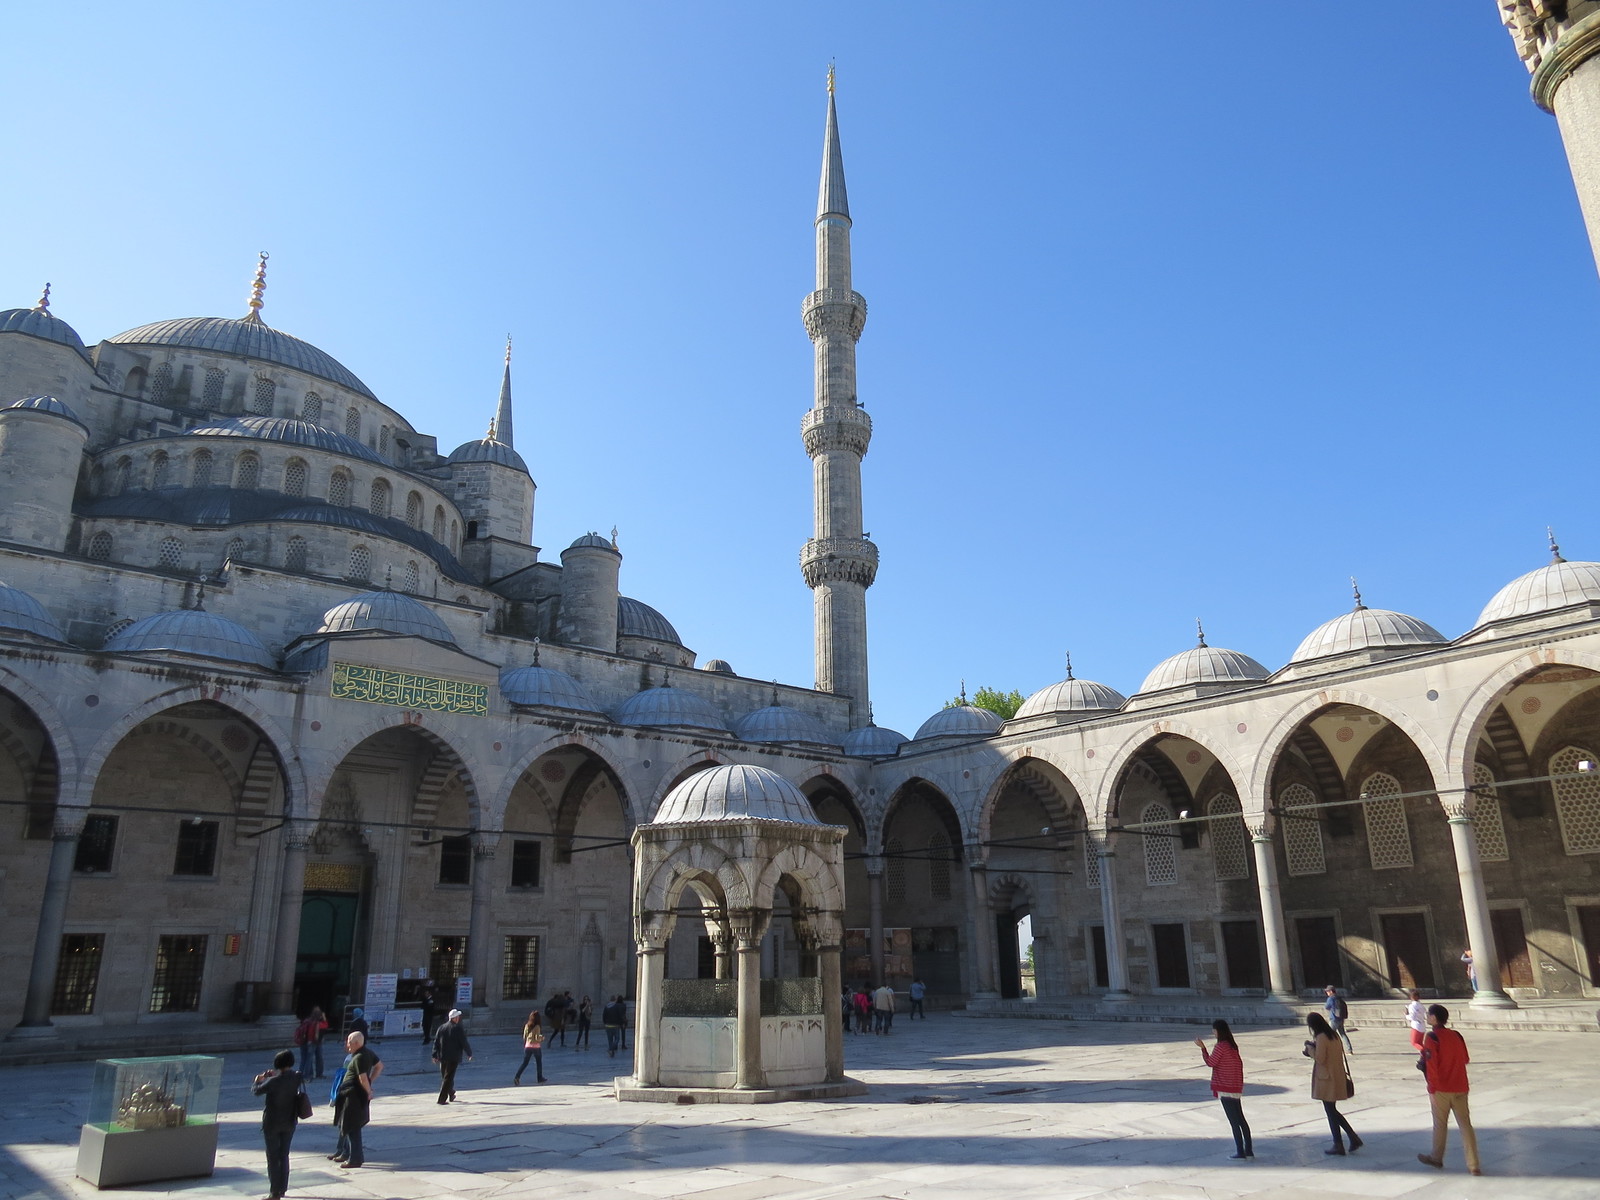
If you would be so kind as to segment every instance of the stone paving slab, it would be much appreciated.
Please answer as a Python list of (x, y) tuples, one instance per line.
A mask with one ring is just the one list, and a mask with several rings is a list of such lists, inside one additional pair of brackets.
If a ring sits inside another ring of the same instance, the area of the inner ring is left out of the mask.
[[(1257, 1160), (1236, 1164), (1221, 1108), (1211, 1098), (1190, 1026), (956, 1018), (941, 1014), (926, 1022), (904, 1023), (889, 1037), (847, 1036), (847, 1069), (873, 1090), (852, 1100), (755, 1106), (625, 1104), (613, 1099), (610, 1080), (625, 1067), (600, 1051), (551, 1050), (545, 1054), (549, 1085), (510, 1087), (520, 1054), (515, 1037), (476, 1038), (477, 1059), (460, 1070), (460, 1103), (439, 1107), (425, 1054), (414, 1044), (376, 1047), (388, 1062), (367, 1134), (368, 1167), (342, 1172), (324, 1158), (334, 1140), (325, 1103), (296, 1136), (290, 1200), (657, 1200), (682, 1196), (700, 1200), (1116, 1200), (1459, 1200), (1472, 1197), (1600, 1200), (1600, 1040), (1586, 1033), (1471, 1031), (1473, 1110), (1487, 1177), (1467, 1177), (1454, 1129), (1442, 1174), (1414, 1161), (1429, 1143), (1427, 1096), (1403, 1031), (1375, 1030), (1356, 1044), (1357, 1097), (1342, 1107), (1368, 1145), (1344, 1159), (1323, 1156), (1329, 1138), (1295, 1028), (1238, 1030), (1247, 1070), (1246, 1112), (1255, 1133)], [(68, 1063), (0, 1069), (0, 1200), (64, 1200), (98, 1194), (72, 1173), (92, 1064)], [(266, 1195), (257, 1110), (247, 1084), (269, 1055), (228, 1055), (216, 1176), (121, 1190), (121, 1194), (198, 1200)]]

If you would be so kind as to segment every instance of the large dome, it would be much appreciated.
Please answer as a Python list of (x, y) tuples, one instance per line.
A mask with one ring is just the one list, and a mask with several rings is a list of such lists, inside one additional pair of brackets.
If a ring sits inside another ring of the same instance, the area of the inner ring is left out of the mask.
[(1266, 679), (1271, 672), (1260, 663), (1246, 655), (1236, 651), (1202, 645), (1165, 659), (1151, 671), (1139, 689), (1140, 694), (1187, 686), (1241, 683)]
[(240, 437), (297, 445), (312, 449), (334, 452), (376, 463), (388, 465), (387, 461), (371, 449), (355, 439), (311, 423), (291, 418), (256, 416), (243, 416), (214, 421), (192, 427), (178, 436)]
[(803, 742), (838, 746), (838, 739), (830, 735), (817, 719), (799, 709), (777, 704), (750, 712), (734, 725), (734, 734), (745, 741), (767, 743)]
[(88, 357), (88, 353), (82, 339), (70, 325), (43, 308), (23, 309), (0, 310), (0, 333), (15, 332), (41, 338), (71, 347), (83, 356)]
[(231, 620), (200, 610), (180, 610), (153, 615), (137, 621), (106, 640), (103, 650), (114, 653), (175, 652), (245, 664), (275, 671), (276, 664), (271, 654), (253, 633)]
[(25, 591), (0, 584), (0, 630), (20, 632), (30, 634), (58, 642), (66, 642), (63, 632), (55, 620), (34, 597)]
[(1368, 649), (1387, 649), (1442, 644), (1448, 640), (1430, 625), (1414, 617), (1393, 611), (1360, 607), (1324, 623), (1305, 638), (1291, 657), (1290, 663), (1298, 663)]
[(616, 711), (615, 718), (619, 724), (633, 726), (689, 727), (729, 733), (721, 717), (708, 701), (689, 691), (668, 686), (645, 689), (631, 697)]
[(1557, 610), (1581, 603), (1600, 603), (1600, 562), (1569, 562), (1559, 559), (1514, 580), (1498, 592), (1480, 614), (1475, 628), (1506, 620)]
[(636, 637), (683, 645), (676, 630), (662, 614), (650, 606), (622, 595), (618, 600), (618, 633), (620, 637)]
[(449, 454), (448, 461), (453, 464), (486, 462), (509, 467), (527, 474), (528, 469), (522, 457), (510, 446), (495, 439), (485, 438), (465, 443)]
[(1028, 698), (1019, 708), (1015, 715), (1016, 719), (1059, 713), (1101, 713), (1119, 710), (1127, 702), (1125, 697), (1113, 689), (1096, 682), (1070, 678), (1040, 690)]
[(454, 645), (455, 639), (443, 622), (431, 609), (406, 595), (386, 591), (360, 594), (326, 611), (317, 633), (343, 633), (363, 631), (384, 631)]
[(895, 730), (868, 725), (851, 731), (842, 739), (841, 746), (846, 754), (859, 757), (892, 757), (910, 740)]
[(998, 715), (988, 710), (969, 705), (957, 705), (940, 710), (924, 722), (919, 728), (913, 740), (919, 740), (948, 736), (986, 736), (1000, 730), (1003, 723)]
[(533, 665), (502, 670), (499, 679), (500, 690), (508, 702), (520, 705), (549, 707), (589, 712), (601, 711), (580, 684), (569, 675), (556, 669)]
[(821, 824), (802, 792), (793, 784), (771, 770), (750, 765), (723, 765), (698, 772), (673, 788), (663, 800), (651, 823), (658, 824), (713, 821), (772, 820), (813, 825)]
[(106, 340), (115, 344), (164, 346), (231, 355), (274, 363), (327, 380), (373, 399), (378, 399), (359, 378), (331, 356), (307, 342), (269, 327), (258, 319), (198, 317), (162, 321), (138, 327)]

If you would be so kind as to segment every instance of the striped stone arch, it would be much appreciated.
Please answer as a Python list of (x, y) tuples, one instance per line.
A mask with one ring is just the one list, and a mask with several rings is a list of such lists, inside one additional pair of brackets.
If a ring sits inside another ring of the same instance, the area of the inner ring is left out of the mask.
[(54, 703), (26, 678), (5, 667), (0, 665), (0, 690), (10, 694), (31, 719), (41, 726), (52, 748), (59, 777), (67, 779), (77, 778), (81, 751), (69, 727), (57, 710)]
[(244, 781), (228, 756), (208, 738), (179, 720), (164, 718), (156, 718), (143, 722), (127, 732), (122, 742), (157, 736), (167, 737), (187, 745), (198, 751), (215, 767), (227, 786), (232, 801), (237, 812)]
[(467, 782), (462, 761), (451, 748), (438, 748), (421, 775), (411, 806), (410, 821), (415, 826), (430, 827), (435, 826), (444, 790), (453, 779), (460, 775), (468, 793), (469, 809), (477, 816), (474, 792)]
[(577, 730), (552, 733), (520, 751), (509, 766), (484, 810), (486, 820), (491, 818), (496, 826), (501, 823), (512, 793), (541, 758), (568, 748), (581, 749), (608, 762), (623, 785), (622, 798), (630, 827), (642, 818), (634, 811), (633, 796), (643, 790), (638, 786), (628, 786), (629, 780), (623, 777), (623, 770), (610, 763), (611, 747)]
[(842, 868), (836, 868), (809, 846), (790, 845), (785, 847), (765, 866), (753, 892), (755, 900), (769, 903), (781, 878), (787, 875), (799, 885), (802, 904), (807, 913), (813, 911), (843, 913), (845, 905), (844, 885)]
[(962, 847), (976, 839), (976, 831), (968, 828), (958, 807), (945, 790), (923, 776), (910, 776), (898, 786), (878, 812), (868, 814), (868, 835), (866, 840), (869, 853), (881, 853), (884, 835), (897, 808), (904, 803), (907, 796), (916, 790), (924, 789), (939, 800), (937, 807), (954, 847)]
[(673, 913), (680, 904), (683, 891), (693, 883), (706, 887), (716, 901), (731, 909), (750, 908), (754, 892), (751, 883), (732, 856), (721, 846), (706, 841), (677, 848), (658, 863), (641, 865), (637, 898), (639, 913)]
[(1453, 773), (1448, 783), (1441, 779), (1438, 786), (1462, 786), (1471, 781), (1478, 743), (1486, 735), (1495, 711), (1504, 698), (1523, 678), (1544, 667), (1561, 665), (1584, 668), (1600, 674), (1600, 655), (1576, 649), (1564, 643), (1542, 645), (1514, 656), (1485, 678), (1461, 705), (1449, 733), (1443, 758)]
[(276, 757), (264, 739), (258, 738), (244, 776), (237, 805), (236, 837), (253, 836), (266, 827), (269, 807), (280, 773)]
[(584, 758), (566, 782), (556, 807), (553, 825), (554, 852), (553, 861), (563, 863), (571, 861), (578, 818), (589, 798), (601, 784), (609, 783), (620, 807), (625, 829), (632, 828), (626, 790), (610, 761), (591, 751), (587, 751)]
[(854, 823), (853, 830), (865, 840), (867, 820), (858, 790), (836, 773), (829, 764), (814, 765), (802, 775), (793, 780), (815, 809), (817, 795), (824, 790), (832, 794), (846, 809)]
[(1096, 810), (1086, 809), (1092, 822), (1107, 822), (1114, 816), (1127, 773), (1146, 746), (1163, 736), (1183, 737), (1212, 755), (1228, 775), (1235, 788), (1243, 790), (1248, 775), (1232, 752), (1219, 746), (1216, 741), (1217, 730), (1203, 730), (1180, 721), (1161, 719), (1140, 727), (1108, 755), (1108, 764), (1101, 788), (1095, 798)]
[(992, 819), (1000, 798), (1011, 785), (1019, 786), (1038, 802), (1059, 829), (1075, 829), (1086, 823), (1081, 792), (1066, 773), (1053, 762), (1033, 755), (1016, 758), (995, 780), (983, 801), (977, 823), (977, 834), (980, 842), (990, 839)]
[(347, 735), (331, 751), (317, 756), (320, 762), (319, 773), (308, 781), (315, 790), (315, 810), (301, 815), (317, 818), (336, 773), (353, 752), (372, 737), (393, 730), (411, 732), (435, 749), (411, 800), (409, 821), (418, 825), (431, 826), (436, 819), (442, 793), (452, 776), (459, 774), (465, 794), (473, 828), (486, 828), (476, 780), (459, 751), (440, 733), (424, 724), (408, 722), (385, 711), (368, 720)]

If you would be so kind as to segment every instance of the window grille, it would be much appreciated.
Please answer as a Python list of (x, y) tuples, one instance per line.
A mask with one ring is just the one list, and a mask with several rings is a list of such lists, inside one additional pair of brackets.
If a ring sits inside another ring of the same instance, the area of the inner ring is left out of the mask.
[(886, 898), (891, 901), (904, 901), (906, 893), (906, 879), (904, 842), (899, 839), (889, 839), (885, 844), (885, 890)]
[(303, 399), (301, 411), (301, 419), (307, 423), (318, 424), (322, 421), (323, 409), (323, 400), (316, 392), (307, 392)]
[(104, 640), (108, 641), (124, 630), (132, 626), (135, 622), (130, 618), (124, 618), (116, 621), (109, 625), (106, 630), (104, 636)]
[(162, 363), (156, 369), (151, 379), (150, 392), (150, 400), (154, 403), (164, 403), (170, 395), (173, 379), (173, 371), (170, 363)]
[(505, 938), (502, 977), (502, 998), (506, 1000), (535, 1000), (539, 996), (538, 985), (539, 938), (534, 935), (510, 935)]
[[(1600, 851), (1600, 773), (1586, 773), (1576, 778), (1553, 780), (1558, 820), (1566, 853), (1572, 855)], [(1551, 758), (1548, 773), (1553, 775), (1577, 773), (1580, 761), (1596, 762), (1592, 751), (1568, 746)]]
[(359, 410), (352, 407), (347, 410), (345, 421), (345, 433), (348, 437), (359, 440), (361, 432), (361, 418)]
[(438, 880), (439, 884), (470, 884), (472, 867), (472, 848), (470, 835), (445, 836), (440, 843)]
[(285, 467), (283, 489), (286, 495), (294, 497), (305, 497), (307, 488), (308, 470), (306, 462), (297, 458), (289, 460)]
[(1171, 823), (1171, 812), (1163, 803), (1150, 803), (1141, 814), (1138, 822), (1144, 826), (1141, 839), (1144, 847), (1147, 886), (1171, 885), (1177, 883), (1177, 837), (1175, 828)]
[(234, 538), (227, 544), (224, 561), (242, 561), (247, 549), (246, 542), (241, 538)]
[(1410, 868), (1413, 864), (1413, 854), (1403, 800), (1394, 799), (1402, 790), (1397, 780), (1385, 773), (1376, 773), (1366, 778), (1359, 791), (1367, 800), (1363, 807), (1366, 819), (1370, 865), (1374, 869)]
[(935, 833), (930, 838), (927, 844), (930, 892), (933, 898), (939, 900), (947, 900), (951, 898), (950, 844), (947, 837), (941, 833)]
[(203, 404), (209, 408), (218, 408), (222, 403), (227, 375), (225, 370), (218, 368), (206, 368), (203, 387)]
[(381, 425), (379, 433), (379, 445), (378, 450), (381, 455), (388, 456), (390, 451), (391, 439), (391, 428), (386, 425)]
[(1099, 890), (1101, 886), (1101, 861), (1099, 852), (1100, 848), (1096, 837), (1086, 832), (1082, 837), (1085, 879), (1086, 885), (1090, 890)]
[(402, 590), (408, 594), (416, 594), (420, 587), (420, 570), (417, 561), (408, 561), (403, 572)]
[[(1326, 865), (1321, 823), (1315, 812), (1299, 813), (1286, 812), (1280, 818), (1280, 826), (1283, 832), (1288, 872), (1291, 876), (1325, 874)], [(1293, 784), (1278, 795), (1278, 805), (1282, 810), (1316, 803), (1316, 795), (1304, 784)]]
[(90, 1015), (94, 1010), (105, 935), (97, 934), (64, 934), (62, 939), (52, 998), (51, 1015)]
[(88, 547), (88, 557), (93, 560), (100, 561), (107, 561), (112, 557), (113, 543), (112, 535), (103, 531), (95, 534), (91, 537)]
[(423, 505), (421, 495), (415, 492), (408, 493), (406, 505), (406, 523), (413, 528), (420, 529), (422, 525), (422, 517)]
[(465, 973), (469, 938), (464, 935), (431, 936), (429, 959), (429, 976), (440, 991), (449, 993), (453, 992), (456, 979)]
[(163, 488), (169, 483), (170, 462), (168, 455), (164, 452), (157, 452), (152, 459), (152, 488)]
[(209, 451), (199, 450), (193, 456), (191, 462), (191, 486), (197, 488), (210, 487), (212, 479), (213, 456)]
[(120, 458), (116, 465), (113, 488), (113, 495), (123, 495), (129, 488), (131, 483), (132, 465), (131, 459), (127, 457)]
[(160, 541), (158, 555), (158, 566), (167, 569), (176, 569), (182, 564), (183, 544), (180, 539), (173, 537), (167, 537)]
[(156, 966), (149, 1006), (149, 1012), (199, 1012), (205, 958), (208, 935), (190, 935), (163, 935), (158, 940)]
[(541, 879), (541, 844), (538, 840), (516, 839), (513, 843), (513, 849), (511, 867), (511, 886), (521, 888), (539, 888)]
[(286, 550), (284, 566), (287, 570), (303, 572), (307, 569), (307, 541), (303, 538), (297, 536), (290, 539)]
[(112, 870), (119, 818), (108, 815), (90, 815), (86, 820), (76, 848), (74, 871), (87, 874), (103, 874)]
[(330, 478), (329, 493), (328, 498), (330, 505), (341, 507), (349, 507), (350, 499), (350, 476), (342, 470), (335, 470)]
[(366, 581), (370, 579), (371, 573), (371, 555), (367, 547), (359, 545), (352, 549), (349, 561), (348, 579), (359, 581)]
[(260, 479), (260, 459), (253, 452), (240, 455), (236, 470), (236, 487), (243, 489), (255, 489), (259, 487)]
[(379, 479), (373, 482), (370, 491), (369, 511), (376, 516), (385, 517), (389, 516), (390, 508), (391, 487), (387, 480)]
[[(1216, 879), (1221, 880), (1240, 880), (1249, 878), (1246, 827), (1241, 819), (1219, 819), (1208, 822)], [(1209, 802), (1207, 814), (1215, 817), (1230, 813), (1239, 813), (1242, 807), (1235, 796), (1218, 795)]]
[(219, 823), (213, 820), (196, 821), (185, 819), (179, 822), (173, 875), (206, 876), (214, 875)]
[(270, 378), (257, 377), (254, 383), (251, 408), (253, 413), (257, 415), (271, 415), (274, 408), (276, 385)]
[(436, 506), (433, 518), (433, 538), (442, 544), (446, 535), (445, 524), (445, 517), (442, 506)]
[(1486, 764), (1474, 765), (1473, 780), (1474, 784), (1485, 789), (1476, 793), (1473, 802), (1474, 830), (1480, 859), (1484, 861), (1508, 861), (1510, 856), (1504, 825), (1500, 799), (1492, 786), (1494, 774)]

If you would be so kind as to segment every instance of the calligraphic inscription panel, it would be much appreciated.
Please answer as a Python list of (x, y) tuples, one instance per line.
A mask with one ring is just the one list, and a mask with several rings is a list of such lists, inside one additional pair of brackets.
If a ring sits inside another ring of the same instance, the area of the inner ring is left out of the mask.
[(487, 685), (457, 680), (413, 674), (357, 664), (337, 662), (333, 664), (331, 695), (335, 698), (363, 701), (415, 710), (482, 716), (487, 714)]

